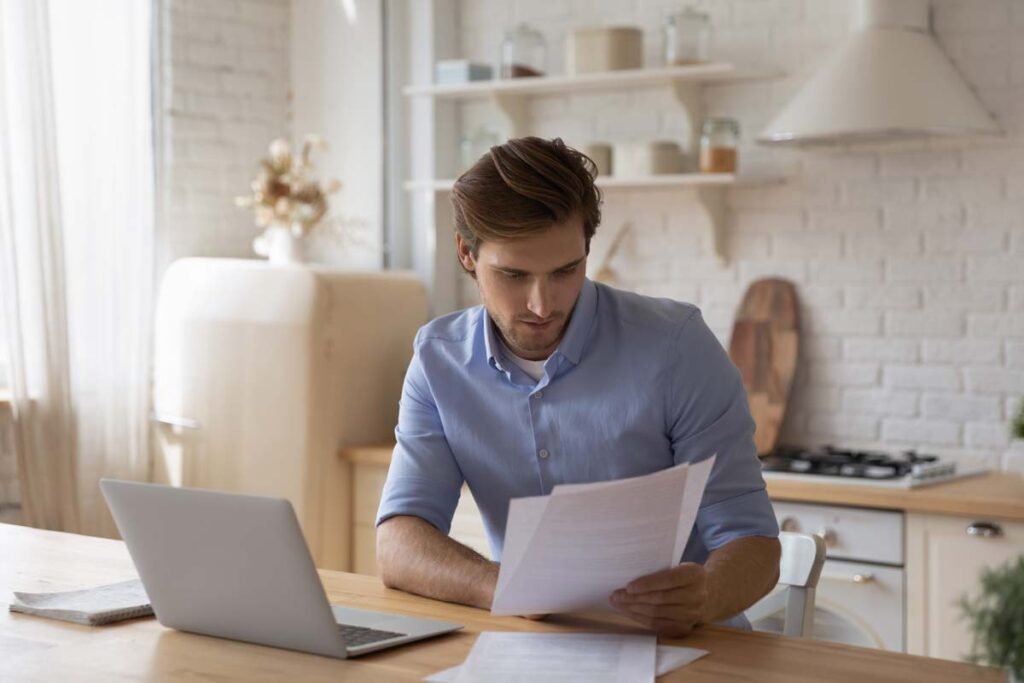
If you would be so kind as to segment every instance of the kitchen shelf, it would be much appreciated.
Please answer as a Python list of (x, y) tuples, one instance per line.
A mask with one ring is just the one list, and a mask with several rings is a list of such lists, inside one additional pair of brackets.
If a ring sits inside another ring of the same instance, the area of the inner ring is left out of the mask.
[[(718, 262), (723, 265), (728, 262), (724, 247), (725, 191), (729, 187), (773, 184), (782, 182), (781, 178), (765, 176), (747, 176), (732, 174), (685, 173), (630, 177), (598, 177), (595, 184), (600, 188), (609, 190), (616, 189), (653, 189), (678, 188), (690, 192), (695, 203), (703, 212), (709, 239)], [(450, 192), (455, 181), (451, 179), (407, 180), (403, 186), (408, 192)]]
[(530, 96), (555, 93), (560, 94), (584, 91), (614, 90), (645, 86), (665, 86), (680, 82), (701, 83), (716, 83), (771, 78), (781, 76), (780, 72), (765, 70), (741, 68), (727, 62), (712, 62), (706, 64), (622, 70), (574, 75), (545, 76), (510, 79), (496, 79), (458, 84), (408, 86), (403, 90), (407, 96), (428, 96), (443, 99), (466, 100), (484, 98), (494, 95)]
[[(698, 186), (704, 187), (772, 184), (782, 182), (780, 177), (748, 176), (726, 173), (684, 173), (629, 177), (602, 176), (597, 178), (595, 184), (599, 187), (608, 189), (623, 188), (635, 189)], [(404, 188), (408, 191), (425, 191), (446, 192), (451, 190), (455, 181), (451, 179), (432, 179), (428, 180), (412, 180), (404, 182)]]
[(780, 76), (781, 72), (762, 69), (742, 68), (728, 62), (711, 62), (705, 64), (622, 70), (595, 73), (488, 80), (457, 84), (407, 86), (403, 91), (409, 97), (428, 97), (438, 100), (468, 101), (478, 99), (489, 99), (503, 116), (511, 138), (527, 134), (529, 130), (526, 101), (530, 97), (589, 91), (617, 91), (656, 86), (670, 87), (690, 132), (688, 149), (695, 150), (703, 112), (700, 95), (701, 85), (767, 79)]
[[(513, 138), (536, 134), (543, 112), (534, 102), (576, 94), (661, 90), (670, 108), (664, 113), (675, 138), (686, 156), (696, 158), (704, 115), (704, 87), (776, 79), (785, 73), (762, 63), (737, 64), (725, 61), (570, 75), (563, 74), (440, 85), (427, 82), (433, 70), (429, 66), (452, 56), (453, 31), (445, 16), (434, 9), (426, 11), (434, 19), (428, 40), (417, 42), (409, 56), (420, 84), (407, 84), (397, 92), (407, 103), (410, 152), (407, 168), (418, 179), (399, 183), (398, 190), (408, 194), (413, 236), (422, 240), (423, 248), (413, 251), (414, 268), (428, 281), (434, 313), (444, 313), (459, 308), (458, 284), (461, 271), (453, 250), (437, 248), (449, 241), (454, 216), (450, 202), (441, 200), (443, 194), (451, 191), (454, 181), (443, 177), (452, 173), (460, 142), (461, 104), (484, 104), (490, 121), (503, 137)], [(599, 177), (596, 184), (610, 195), (620, 192), (672, 192), (693, 206), (692, 229), (706, 231), (718, 263), (724, 263), (725, 200), (730, 187), (779, 182), (777, 178), (754, 178), (724, 174), (718, 175), (680, 174), (644, 177)], [(604, 235), (614, 234), (614, 226), (607, 226)], [(595, 139), (572, 142), (614, 142)], [(614, 119), (614, 111), (605, 114)]]

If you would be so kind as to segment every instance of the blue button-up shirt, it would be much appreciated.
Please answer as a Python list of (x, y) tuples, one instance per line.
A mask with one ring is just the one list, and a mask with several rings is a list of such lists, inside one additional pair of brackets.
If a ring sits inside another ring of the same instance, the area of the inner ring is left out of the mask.
[(682, 560), (703, 563), (710, 551), (741, 536), (778, 536), (777, 524), (766, 491), (752, 438), (754, 429), (741, 376), (694, 306), (665, 299), (649, 298), (585, 280), (560, 346), (544, 364), (545, 374), (537, 383), (503, 355), (502, 345), (482, 305), (436, 319), (419, 330), (405, 380), (396, 433), (397, 442), (380, 505), (377, 524), (395, 515), (416, 515), (448, 534), (463, 482), (467, 484), (481, 512), (493, 558), (500, 562), (510, 499), (548, 494), (556, 484), (604, 481), (642, 475), (718, 454)]

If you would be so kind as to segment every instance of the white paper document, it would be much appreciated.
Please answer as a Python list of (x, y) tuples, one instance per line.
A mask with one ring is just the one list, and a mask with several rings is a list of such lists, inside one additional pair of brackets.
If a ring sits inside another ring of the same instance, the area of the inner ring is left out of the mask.
[(511, 683), (555, 681), (587, 681), (591, 683), (633, 683), (653, 681), (655, 677), (656, 639), (653, 635), (628, 635), (610, 634), (482, 632), (454, 680), (458, 683), (485, 681), (489, 683)]
[[(686, 647), (658, 645), (656, 649), (656, 666), (655, 675), (660, 676), (687, 665), (709, 653), (705, 650)], [(462, 670), (462, 664), (433, 674), (424, 679), (428, 683), (457, 683), (458, 677)]]
[(715, 455), (693, 465), (681, 465), (648, 475), (615, 481), (556, 486), (551, 495), (511, 500), (501, 565), (492, 610), (493, 615), (551, 614), (589, 608), (609, 608), (608, 599), (612, 592), (637, 578), (677, 566), (693, 526), (708, 477), (715, 461)]

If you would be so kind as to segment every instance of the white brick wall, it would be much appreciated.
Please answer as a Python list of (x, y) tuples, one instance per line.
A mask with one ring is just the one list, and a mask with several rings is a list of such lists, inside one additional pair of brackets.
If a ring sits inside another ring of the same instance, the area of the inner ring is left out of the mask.
[(251, 242), (258, 233), (250, 212), (235, 208), (232, 197), (245, 193), (271, 138), (291, 136), (288, 115), (289, 79), (289, 0), (166, 0), (161, 3), (162, 18), (163, 146), (159, 156), (161, 188), (165, 211), (158, 227), (158, 272), (175, 258), (194, 255), (252, 257)]
[[(754, 136), (849, 28), (856, 0), (697, 0), (712, 16), (716, 57), (777, 67), (787, 75), (779, 81), (706, 87), (707, 114), (735, 116), (742, 125), (741, 163), (780, 172), (787, 180), (778, 186), (741, 188), (730, 191), (727, 236), (730, 264), (717, 266), (689, 208), (664, 193), (617, 192), (606, 195), (606, 216), (628, 221), (638, 211), (656, 228), (637, 231), (611, 264), (621, 287), (697, 302), (720, 339), (727, 341), (735, 306), (752, 278), (775, 274), (795, 280), (801, 295), (805, 328), (803, 362), (782, 438), (791, 443), (834, 442), (893, 450), (912, 447), (1024, 469), (1024, 448), (1006, 437), (1010, 412), (1024, 391), (1024, 88), (1024, 70), (1015, 46), (1024, 42), (1024, 3), (1013, 0), (934, 0), (937, 39), (1009, 135), (1005, 138), (959, 142), (935, 142), (885, 149), (800, 152), (760, 148), (751, 143)], [(529, 21), (547, 35), (552, 72), (562, 71), (564, 36), (572, 27), (611, 21), (643, 27), (648, 60), (657, 59), (664, 16), (679, 4), (668, 0), (592, 3), (573, 0), (462, 0), (462, 52), (469, 58), (493, 63), (503, 31), (514, 21)], [(664, 92), (557, 97), (534, 108), (537, 132), (579, 144), (637, 136), (668, 137), (679, 134), (678, 114)], [(462, 112), (464, 128), (498, 121), (485, 106)], [(473, 302), (471, 283), (466, 283), (467, 304)]]

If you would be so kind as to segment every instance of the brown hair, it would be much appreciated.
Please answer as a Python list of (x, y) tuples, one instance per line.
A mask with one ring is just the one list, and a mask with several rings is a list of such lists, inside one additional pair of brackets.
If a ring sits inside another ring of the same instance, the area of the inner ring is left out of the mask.
[(596, 165), (589, 157), (565, 145), (560, 138), (549, 140), (535, 137), (509, 139), (505, 144), (493, 147), (455, 182), (451, 197), (455, 215), (455, 229), (476, 256), (481, 240), (505, 241), (540, 231), (579, 214), (582, 218), (587, 251), (600, 220), (601, 193), (594, 183)]

